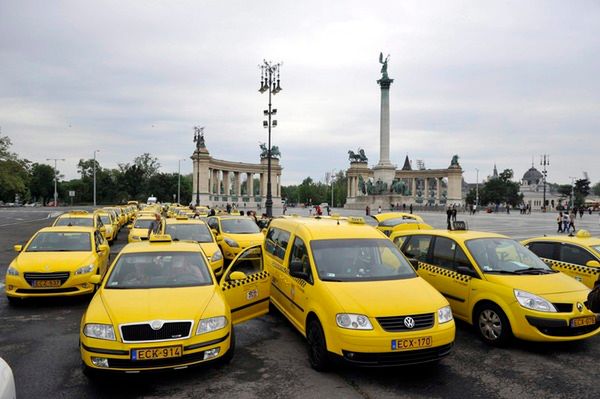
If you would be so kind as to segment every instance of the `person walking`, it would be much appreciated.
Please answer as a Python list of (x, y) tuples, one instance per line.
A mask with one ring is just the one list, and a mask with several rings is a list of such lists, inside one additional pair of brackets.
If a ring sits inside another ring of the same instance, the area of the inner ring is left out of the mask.
[(572, 227), (573, 231), (574, 233), (576, 231), (575, 224), (576, 214), (577, 213), (573, 212), (569, 215), (569, 223), (567, 231), (570, 232), (570, 231)]
[(378, 207), (377, 213), (380, 214), (382, 213), (382, 209), (380, 204)]
[(150, 238), (150, 235), (154, 234), (155, 235), (160, 233), (161, 231), (161, 224), (162, 226), (161, 220), (161, 216), (158, 212), (155, 215), (155, 220), (152, 221), (149, 226), (148, 231), (148, 238)]
[(450, 230), (451, 230), (451, 220), (453, 211), (451, 207), (449, 205), (446, 212), (447, 216), (447, 229)]
[(455, 222), (457, 217), (457, 209), (455, 204), (452, 208), (451, 214), (452, 222)]
[(409, 211), (411, 215), (413, 212), (413, 207), (412, 202), (409, 206)]
[(559, 212), (559, 214), (557, 218), (557, 224), (558, 226), (557, 233), (562, 233), (563, 231), (563, 213), (561, 212)]
[(568, 232), (569, 222), (569, 217), (567, 212), (564, 212), (563, 215), (563, 220), (562, 218), (563, 224), (563, 232), (566, 233)]
[(365, 209), (366, 215), (366, 216), (370, 216), (370, 207), (367, 205)]

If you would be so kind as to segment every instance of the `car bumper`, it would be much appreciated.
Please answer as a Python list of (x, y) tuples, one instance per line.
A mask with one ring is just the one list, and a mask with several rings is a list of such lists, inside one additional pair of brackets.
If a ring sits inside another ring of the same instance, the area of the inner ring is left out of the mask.
[[(378, 332), (354, 331), (340, 332), (328, 339), (328, 349), (346, 362), (352, 364), (360, 366), (374, 367), (406, 365), (432, 362), (442, 359), (451, 353), (455, 337), (455, 325), (453, 321), (440, 325), (436, 325), (432, 328), (423, 330), (407, 332)], [(405, 350), (391, 349), (394, 347), (393, 342), (402, 339), (421, 338), (423, 337), (431, 337), (431, 345), (427, 347)]]
[[(600, 316), (592, 313), (563, 313), (525, 312), (519, 305), (513, 313), (516, 320), (511, 323), (513, 333), (517, 338), (532, 341), (571, 341), (585, 339), (596, 335), (600, 333)], [(584, 317), (596, 317), (596, 324), (580, 327), (571, 327), (571, 320)]]
[[(127, 344), (88, 338), (81, 335), (80, 351), (82, 360), (86, 366), (95, 370), (110, 372), (119, 372), (132, 373), (186, 368), (192, 366), (217, 360), (224, 356), (230, 348), (231, 336), (229, 331), (220, 337), (212, 339), (197, 339), (180, 341), (140, 343), (136, 344)], [(183, 345), (182, 357), (151, 360), (132, 360), (131, 350), (141, 348), (154, 348), (177, 345)], [(99, 367), (93, 362), (98, 359), (106, 359), (106, 367)], [(218, 347), (218, 353), (215, 357), (208, 355)]]
[(75, 276), (71, 274), (67, 280), (59, 287), (53, 288), (41, 288), (33, 287), (21, 276), (6, 276), (5, 289), (7, 297), (24, 298), (44, 297), (65, 296), (74, 296), (94, 293), (94, 285), (89, 283), (89, 279), (92, 273), (82, 274)]

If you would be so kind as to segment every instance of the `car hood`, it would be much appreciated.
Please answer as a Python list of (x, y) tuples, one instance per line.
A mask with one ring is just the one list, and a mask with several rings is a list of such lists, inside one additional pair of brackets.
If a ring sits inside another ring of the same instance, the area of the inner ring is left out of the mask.
[(396, 316), (410, 314), (431, 313), (448, 304), (447, 300), (427, 282), (420, 277), (406, 279), (379, 281), (357, 282), (323, 282), (329, 292), (340, 305), (342, 311), (350, 313), (360, 313), (371, 317)]
[(209, 302), (215, 294), (215, 286), (167, 288), (139, 289), (102, 289), (100, 297), (105, 308), (110, 318), (115, 325), (155, 320), (198, 320)]
[(200, 243), (200, 246), (203, 251), (207, 257), (209, 260), (212, 256), (219, 248), (217, 244), (213, 242), (208, 242), (210, 243)]
[(540, 275), (505, 275), (485, 274), (486, 279), (490, 282), (503, 285), (510, 288), (523, 290), (538, 295), (558, 294), (585, 291), (589, 291), (588, 287), (571, 277), (559, 272), (550, 274)]
[(241, 246), (245, 247), (262, 244), (265, 238), (265, 237), (262, 233), (242, 234), (238, 234), (224, 233), (223, 236), (233, 240), (237, 242)]
[(92, 263), (93, 259), (89, 252), (21, 252), (15, 261), (16, 268), (22, 272), (42, 272), (46, 273), (73, 270), (78, 267)]

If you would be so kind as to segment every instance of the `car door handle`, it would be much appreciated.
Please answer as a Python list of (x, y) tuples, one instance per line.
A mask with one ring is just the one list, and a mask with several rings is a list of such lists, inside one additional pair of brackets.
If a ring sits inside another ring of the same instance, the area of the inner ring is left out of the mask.
[(436, 274), (429, 272), (427, 274), (432, 277), (435, 277), (436, 275)]

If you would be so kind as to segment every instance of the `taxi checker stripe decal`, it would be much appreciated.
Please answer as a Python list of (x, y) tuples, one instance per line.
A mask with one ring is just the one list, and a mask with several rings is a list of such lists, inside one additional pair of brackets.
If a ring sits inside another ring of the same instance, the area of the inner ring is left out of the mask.
[(269, 297), (267, 297), (251, 303), (238, 307), (234, 309), (231, 309), (232, 314), (233, 313), (243, 310), (247, 308), (261, 303), (267, 301), (269, 301)]
[(471, 277), (451, 270), (436, 266), (421, 262), (419, 262), (419, 268), (430, 272), (455, 279), (464, 282), (468, 282), (473, 278)]
[(247, 276), (247, 278), (243, 280), (230, 280), (225, 282), (222, 287), (223, 290), (226, 290), (245, 285), (253, 283), (258, 281), (263, 280), (269, 277), (269, 272), (262, 270), (264, 271)]
[(540, 258), (543, 260), (551, 263), (552, 267), (555, 267), (561, 269), (565, 269), (593, 276), (599, 274), (600, 274), (600, 268), (594, 267), (590, 267), (582, 265), (578, 265), (559, 261), (551, 259), (545, 258)]
[(271, 286), (275, 288), (287, 299), (296, 307), (302, 312), (304, 312), (304, 309), (301, 307), (289, 297), (278, 287), (277, 287), (272, 281)]

